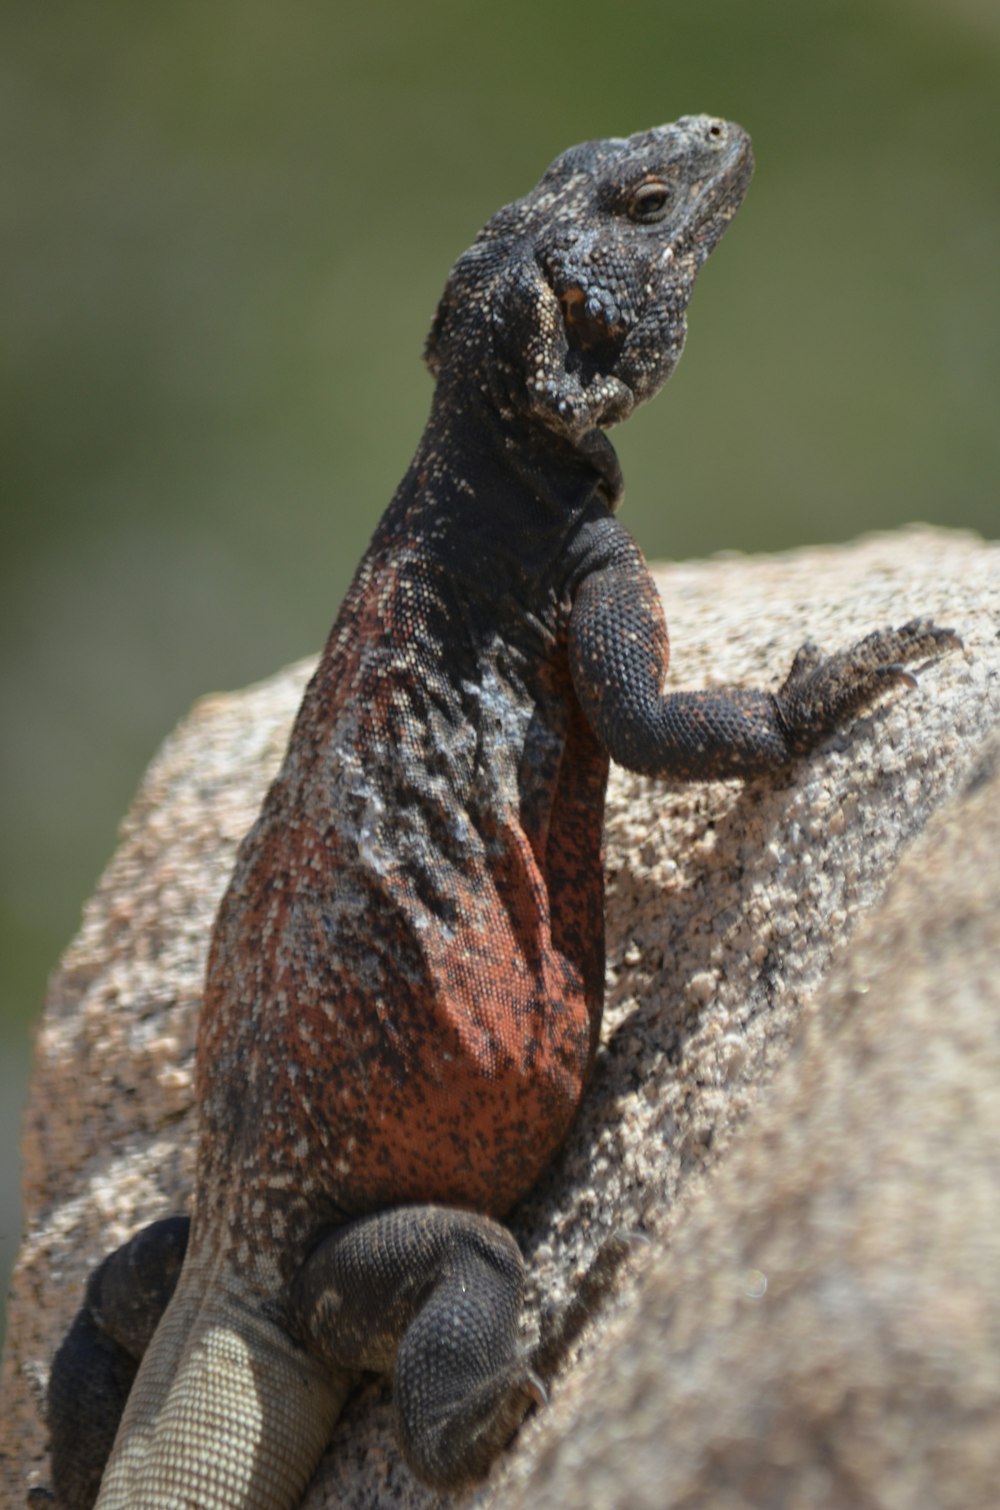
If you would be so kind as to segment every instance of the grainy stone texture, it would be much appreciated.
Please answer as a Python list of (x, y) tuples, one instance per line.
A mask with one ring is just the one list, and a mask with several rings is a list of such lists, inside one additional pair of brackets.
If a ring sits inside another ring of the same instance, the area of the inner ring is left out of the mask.
[(539, 1451), (521, 1454), (499, 1503), (542, 1510), (580, 1505), (659, 1510), (664, 1506), (775, 1507), (988, 1510), (997, 1504), (1000, 1467), (1000, 738), (994, 735), (966, 794), (949, 802), (904, 856), (884, 901), (862, 924), (757, 1117), (691, 1209), (670, 1250), (658, 1245), (642, 1272), (634, 1305), (594, 1345), (596, 1367), (576, 1370), (539, 1433)]
[[(919, 530), (839, 549), (675, 566), (659, 576), (674, 634), (673, 686), (776, 682), (807, 635), (834, 649), (872, 627), (927, 613), (959, 630), (967, 649), (930, 669), (917, 690), (870, 715), (779, 784), (677, 787), (616, 772), (609, 797), (609, 981), (604, 1045), (582, 1115), (563, 1154), (512, 1220), (532, 1272), (527, 1328), (564, 1308), (606, 1237), (621, 1229), (653, 1234), (649, 1278), (625, 1281), (589, 1333), (547, 1411), (531, 1424), (473, 1503), (512, 1503), (529, 1472), (572, 1472), (559, 1457), (586, 1435), (572, 1415), (610, 1348), (638, 1348), (620, 1335), (635, 1307), (666, 1308), (671, 1330), (654, 1352), (653, 1372), (670, 1386), (635, 1417), (629, 1378), (608, 1401), (601, 1460), (613, 1465), (634, 1428), (664, 1457), (644, 1460), (659, 1504), (695, 1504), (703, 1481), (712, 1504), (750, 1504), (738, 1458), (716, 1453), (724, 1478), (698, 1480), (697, 1422), (708, 1434), (732, 1388), (726, 1307), (764, 1318), (812, 1256), (821, 1290), (829, 1236), (787, 1245), (775, 1258), (737, 1254), (735, 1272), (768, 1274), (767, 1296), (753, 1303), (720, 1264), (722, 1300), (713, 1312), (699, 1254), (687, 1246), (716, 1206), (706, 1178), (769, 1085), (796, 1028), (857, 922), (878, 903), (903, 849), (967, 779), (1000, 712), (1000, 549), (967, 536)], [(15, 1277), (4, 1377), (0, 1480), (12, 1505), (48, 1474), (38, 1400), (50, 1358), (95, 1261), (136, 1227), (186, 1204), (195, 1139), (191, 1087), (195, 1021), (211, 919), (241, 837), (277, 764), (309, 668), (299, 667), (254, 690), (201, 702), (155, 760), (123, 829), (122, 844), (54, 981), (40, 1032), (25, 1134), (27, 1234)], [(347, 1409), (306, 1506), (436, 1503), (398, 1464), (384, 1391), (374, 1384)], [(641, 1504), (641, 1486), (617, 1499), (618, 1467), (603, 1479), (588, 1458), (581, 1489), (530, 1488), (583, 1504)], [(788, 1217), (783, 1187), (762, 1156), (742, 1177), (749, 1208)], [(901, 1172), (890, 1196), (904, 1213), (926, 1173), (920, 1127), (893, 1157)], [(926, 1301), (956, 1311), (954, 1353), (976, 1374), (976, 1316), (966, 1314), (965, 1288)], [(816, 1410), (792, 1391), (783, 1402), (786, 1434), (817, 1440)], [(859, 1388), (852, 1408), (866, 1421), (892, 1393), (895, 1353), (884, 1351), (885, 1389)], [(932, 1027), (944, 1061), (960, 1066), (959, 1019), (943, 1011)], [(850, 1159), (866, 1169), (872, 1146), (865, 1115), (849, 1107)], [(665, 1494), (679, 1399), (687, 1466)], [(824, 1057), (813, 1045), (796, 1056), (783, 1078), (798, 1086), (804, 1066)], [(905, 1441), (907, 1401), (899, 1396), (884, 1429)], [(787, 1504), (810, 1503), (807, 1478), (791, 1479)], [(834, 1293), (855, 1271), (845, 1264), (829, 1272)], [(942, 1118), (960, 1091), (945, 1077)], [(665, 1282), (656, 1256), (669, 1243)]]

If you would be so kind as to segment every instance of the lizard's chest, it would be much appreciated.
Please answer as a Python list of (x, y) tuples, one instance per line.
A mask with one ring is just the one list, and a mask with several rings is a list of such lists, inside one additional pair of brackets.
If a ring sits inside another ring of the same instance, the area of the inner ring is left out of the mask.
[(322, 668), (306, 699), (286, 765), (245, 845), (214, 936), (199, 1058), (205, 1119), (226, 1085), (240, 1084), (265, 1167), (275, 1150), (299, 1147), (314, 1180), (317, 1161), (325, 1166), (324, 1195), (353, 1211), (402, 1199), (439, 1200), (501, 1212), (532, 1182), (567, 1132), (590, 1067), (603, 990), (602, 807), (606, 762), (582, 722), (558, 636), (546, 635), (543, 656), (494, 638), (455, 673), (398, 641), (348, 667), (353, 696), (343, 696), (344, 667)]

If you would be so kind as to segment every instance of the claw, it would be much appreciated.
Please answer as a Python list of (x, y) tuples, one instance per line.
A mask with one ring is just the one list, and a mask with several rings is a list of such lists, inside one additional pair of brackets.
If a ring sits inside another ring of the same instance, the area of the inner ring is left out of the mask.
[(643, 1251), (651, 1245), (652, 1239), (648, 1233), (637, 1228), (621, 1228), (616, 1230), (614, 1237), (625, 1245), (630, 1255)]
[(890, 678), (897, 684), (901, 684), (911, 689), (915, 689), (918, 685), (917, 677), (914, 673), (907, 669), (900, 663), (892, 663), (878, 670), (881, 675)]
[(957, 632), (950, 628), (938, 628), (930, 618), (920, 617), (911, 620), (900, 628), (899, 634), (908, 635), (915, 641), (930, 640), (935, 655), (940, 655), (955, 649), (964, 649), (964, 644)]

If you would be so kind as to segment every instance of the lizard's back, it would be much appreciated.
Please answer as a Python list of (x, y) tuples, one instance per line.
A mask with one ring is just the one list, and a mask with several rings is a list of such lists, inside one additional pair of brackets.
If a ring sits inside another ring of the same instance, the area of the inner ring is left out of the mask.
[[(421, 534), (422, 503), (405, 508), (406, 484), (358, 570), (299, 714), (285, 763), (244, 846), (215, 930), (199, 1047), (203, 1182), (234, 1193), (233, 1222), (257, 1199), (301, 1212), (304, 1232), (326, 1216), (427, 1199), (501, 1214), (530, 1185), (562, 1140), (578, 1103), (592, 1057), (603, 985), (601, 828), (607, 759), (572, 698), (565, 640), (569, 605), (554, 583), (543, 602), (520, 603), (505, 585), (445, 569)], [(259, 1173), (233, 1191), (229, 1171), (249, 1161)]]

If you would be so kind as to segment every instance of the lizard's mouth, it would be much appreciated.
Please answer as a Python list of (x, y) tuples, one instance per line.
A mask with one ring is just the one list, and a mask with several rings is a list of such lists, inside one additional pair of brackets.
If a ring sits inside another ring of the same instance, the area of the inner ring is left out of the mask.
[(599, 312), (589, 311), (586, 292), (578, 285), (569, 285), (558, 296), (562, 311), (569, 345), (585, 359), (585, 366), (606, 373), (613, 369), (627, 333), (626, 325), (609, 323)]

